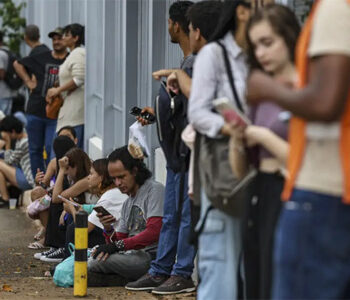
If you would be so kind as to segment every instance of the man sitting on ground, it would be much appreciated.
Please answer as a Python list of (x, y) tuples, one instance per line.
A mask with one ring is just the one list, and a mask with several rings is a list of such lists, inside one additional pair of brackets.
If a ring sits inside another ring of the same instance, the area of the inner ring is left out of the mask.
[[(6, 149), (4, 150), (0, 150), (5, 160), (0, 159), (0, 185), (1, 201), (4, 203), (8, 203), (9, 199), (9, 193), (7, 187), (7, 182), (9, 182), (22, 190), (27, 190), (32, 188), (34, 184), (33, 175), (32, 177), (29, 153), (27, 135), (23, 129), (23, 124), (16, 118), (12, 116), (6, 116), (0, 123), (0, 131), (1, 131), (3, 140), (0, 140), (0, 149)], [(11, 140), (16, 140), (15, 150), (11, 150)]]
[[(126, 146), (115, 150), (108, 156), (108, 170), (110, 175), (114, 180), (116, 185), (122, 193), (126, 194), (130, 197), (123, 203), (120, 220), (116, 220), (112, 215), (104, 216), (97, 214), (104, 227), (104, 233), (107, 244), (97, 246), (94, 250), (88, 265), (88, 286), (102, 286), (123, 285), (129, 280), (135, 280), (147, 272), (150, 265), (151, 260), (155, 258), (160, 230), (162, 225), (164, 190), (163, 185), (151, 179), (152, 174), (146, 167), (142, 160), (134, 159), (128, 151)], [(118, 222), (117, 231), (114, 231), (112, 224)]]

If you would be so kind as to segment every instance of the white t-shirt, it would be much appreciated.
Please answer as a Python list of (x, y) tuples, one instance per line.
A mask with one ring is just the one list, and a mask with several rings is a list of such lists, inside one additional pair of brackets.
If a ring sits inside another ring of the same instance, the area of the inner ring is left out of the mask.
[[(115, 217), (117, 221), (114, 225), (115, 229), (118, 224), (120, 219), (122, 206), (124, 202), (128, 197), (126, 194), (122, 194), (118, 188), (112, 188), (114, 189), (109, 190), (103, 194), (96, 204), (96, 206), (101, 206), (103, 207)], [(95, 210), (94, 209), (88, 217), (88, 221), (98, 227), (102, 229), (103, 229), (103, 225), (100, 223), (99, 218), (95, 215), (97, 214)]]

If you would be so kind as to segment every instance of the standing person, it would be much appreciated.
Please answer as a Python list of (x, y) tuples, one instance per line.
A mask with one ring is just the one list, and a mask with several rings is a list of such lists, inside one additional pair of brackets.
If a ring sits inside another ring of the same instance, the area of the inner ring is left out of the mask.
[(59, 112), (56, 131), (60, 130), (60, 128), (69, 125), (75, 128), (78, 140), (78, 147), (83, 148), (84, 144), (84, 92), (85, 70), (85, 48), (83, 47), (84, 43), (84, 26), (75, 23), (69, 25), (64, 28), (64, 32), (63, 39), (64, 45), (70, 49), (70, 55), (60, 67), (59, 72), (59, 87), (54, 87), (48, 90), (46, 99), (49, 103), (56, 96), (62, 93), (64, 100), (63, 104)]
[(3, 38), (4, 38), (3, 32), (0, 32), (0, 110), (6, 115), (7, 115), (11, 114), (12, 104), (12, 93), (10, 88), (5, 81), (6, 70), (7, 70), (9, 61), (8, 48), (4, 46), (3, 42)]
[(298, 42), (296, 54), (296, 63), (299, 77), (298, 90), (291, 90), (256, 70), (249, 79), (248, 92), (250, 102), (259, 103), (267, 99), (292, 112), (294, 116), (290, 125), (290, 149), (288, 163), (289, 176), (282, 195), (283, 200), (289, 200), (284, 206), (276, 233), (275, 253), (274, 258), (275, 266), (273, 299), (349, 299), (350, 259), (349, 255), (350, 239), (350, 87), (350, 41), (349, 37), (350, 23), (350, 0), (322, 0), (316, 2), (306, 23)]
[(57, 28), (48, 35), (52, 40), (53, 51), (47, 51), (35, 54), (35, 52), (26, 57), (14, 62), (14, 67), (17, 73), (23, 80), (30, 91), (29, 99), (26, 110), (27, 125), (26, 129), (28, 134), (29, 142), (29, 147), (33, 177), (38, 169), (45, 170), (45, 163), (43, 157), (44, 146), (47, 153), (47, 157), (50, 158), (54, 133), (56, 128), (57, 120), (47, 119), (46, 112), (46, 103), (45, 99), (48, 88), (53, 87), (58, 78), (59, 67), (64, 61), (67, 55), (66, 47), (63, 43), (62, 38), (63, 33), (61, 28)]
[[(133, 290), (152, 290), (153, 293), (160, 294), (171, 294), (194, 291), (195, 287), (191, 277), (194, 265), (195, 249), (189, 242), (191, 226), (191, 213), (190, 200), (188, 196), (187, 171), (184, 174), (174, 166), (173, 161), (168, 159), (167, 164), (167, 172), (166, 187), (164, 203), (164, 214), (158, 250), (156, 259), (152, 261), (151, 267), (147, 273), (138, 280), (127, 285), (126, 288)], [(188, 10), (193, 4), (191, 1), (179, 1), (172, 4), (169, 9), (168, 30), (172, 42), (179, 44), (184, 56), (181, 65), (181, 69), (192, 69), (194, 57), (191, 53), (189, 38), (189, 22), (186, 15)], [(185, 183), (181, 192), (180, 190), (182, 177)], [(154, 114), (153, 108), (146, 108), (147, 111)], [(180, 205), (181, 193), (183, 193), (183, 199)]]
[[(167, 247), (172, 248), (175, 240), (171, 243), (169, 237), (170, 231), (177, 230), (178, 226), (176, 222), (176, 212), (171, 205), (168, 204), (168, 200), (175, 201), (170, 199), (166, 198), (163, 222), (163, 224), (159, 244), (169, 243), (166, 245), (160, 246), (157, 255), (157, 259), (151, 263), (151, 267), (147, 274), (135, 282), (132, 282), (126, 285), (126, 289), (133, 290), (153, 290), (154, 293), (161, 294), (185, 292), (189, 292), (194, 290), (193, 281), (188, 279), (186, 280), (174, 277), (179, 285), (169, 285), (165, 286), (161, 285), (157, 288), (157, 285), (161, 284), (165, 262), (167, 262), (169, 272), (164, 274), (169, 276), (170, 272), (177, 275), (180, 269), (179, 267), (186, 257), (181, 251), (184, 238), (189, 239), (188, 231), (183, 238), (178, 237), (178, 245), (177, 252), (178, 262), (175, 264), (175, 257), (169, 251), (166, 257), (161, 251)], [(221, 10), (221, 3), (216, 1), (203, 1), (193, 5), (188, 9), (187, 13), (189, 24), (189, 33), (190, 49), (193, 54), (197, 54), (202, 47), (204, 46), (216, 27)], [(178, 76), (183, 75), (183, 80), (179, 80), (180, 82), (179, 86), (182, 93), (184, 89), (182, 82), (186, 82), (185, 86), (191, 86), (191, 79), (184, 70), (162, 70), (162, 75), (158, 71), (159, 77), (174, 71)], [(174, 221), (170, 227), (164, 217), (172, 214)], [(178, 235), (183, 233), (181, 226)], [(188, 272), (186, 275), (190, 277), (192, 273)], [(186, 221), (188, 216), (182, 216)], [(165, 191), (169, 190), (168, 184)], [(184, 191), (188, 194), (188, 188)], [(162, 267), (162, 273), (158, 271)], [(188, 258), (193, 259), (190, 255)], [(185, 200), (190, 202), (188, 198)], [(192, 271), (192, 268), (188, 270)], [(185, 222), (190, 223), (190, 221)]]
[[(207, 216), (203, 231), (199, 237), (199, 248), (198, 252), (199, 260), (199, 272), (200, 282), (197, 295), (198, 299), (238, 299), (237, 277), (239, 266), (239, 259), (241, 252), (241, 246), (240, 218), (230, 216), (217, 209), (208, 210), (211, 204), (202, 186), (201, 197), (201, 223), (205, 215)], [(229, 134), (228, 126), (221, 115), (213, 112), (213, 99), (221, 97), (228, 97), (234, 105), (234, 97), (225, 66), (222, 48), (216, 42), (212, 42), (202, 48), (195, 61), (188, 112), (189, 121), (200, 134), (213, 138)], [(231, 68), (234, 72), (234, 82), (240, 101), (244, 99), (245, 82), (247, 74), (246, 57), (243, 50), (246, 45), (245, 28), (250, 16), (250, 3), (243, 1), (228, 1), (224, 3), (218, 26), (213, 36), (214, 41), (218, 40), (225, 46)]]
[(287, 201), (283, 208), (276, 233), (275, 255), (274, 256), (275, 268), (273, 294), (273, 299), (349, 299), (350, 258), (349, 254), (350, 240), (350, 84), (350, 0), (322, 0), (316, 2), (299, 39), (296, 54), (296, 64), (299, 77), (298, 90), (293, 90), (280, 84), (273, 79), (258, 71), (253, 72), (248, 82), (248, 100), (253, 103), (259, 103), (267, 99), (292, 112), (294, 116), (291, 121), (289, 138), (290, 146), (288, 165), (289, 175), (282, 196)]
[[(287, 120), (283, 117), (288, 113), (273, 103), (263, 103), (252, 108), (251, 115), (252, 125), (234, 130), (230, 144), (230, 154), (232, 169), (238, 178), (243, 177), (248, 171), (249, 164), (255, 166), (259, 171), (247, 199), (247, 214), (243, 224), (243, 235), (244, 267), (247, 299), (270, 299), (272, 283), (272, 259), (275, 230), (281, 207), (281, 194), (284, 182), (283, 172), (288, 154), (287, 132), (288, 128)], [(258, 68), (274, 78), (283, 78), (284, 81), (292, 83), (296, 82), (297, 74), (293, 64), (295, 47), (300, 30), (300, 26), (293, 12), (286, 7), (279, 5), (269, 5), (255, 12), (247, 25), (248, 59), (251, 68)], [(255, 155), (251, 155), (253, 150)]]
[(26, 26), (24, 33), (24, 39), (25, 43), (31, 48), (31, 50), (28, 56), (35, 55), (45, 52), (50, 51), (50, 50), (46, 45), (41, 43), (40, 40), (40, 32), (38, 26), (31, 24), (33, 25), (30, 25)]

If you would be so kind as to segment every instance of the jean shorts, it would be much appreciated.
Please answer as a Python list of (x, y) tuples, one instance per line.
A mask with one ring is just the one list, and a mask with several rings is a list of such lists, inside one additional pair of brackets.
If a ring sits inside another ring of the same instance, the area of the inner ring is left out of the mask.
[(21, 168), (17, 167), (16, 168), (16, 181), (20, 189), (24, 191), (27, 190), (29, 190), (33, 188), (28, 182)]

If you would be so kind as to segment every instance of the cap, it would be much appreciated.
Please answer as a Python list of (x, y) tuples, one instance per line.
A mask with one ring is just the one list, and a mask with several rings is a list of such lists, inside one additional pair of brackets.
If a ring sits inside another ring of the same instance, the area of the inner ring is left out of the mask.
[(51, 38), (55, 35), (59, 35), (62, 36), (63, 34), (63, 29), (60, 27), (58, 27), (47, 35), (49, 36), (47, 37)]

